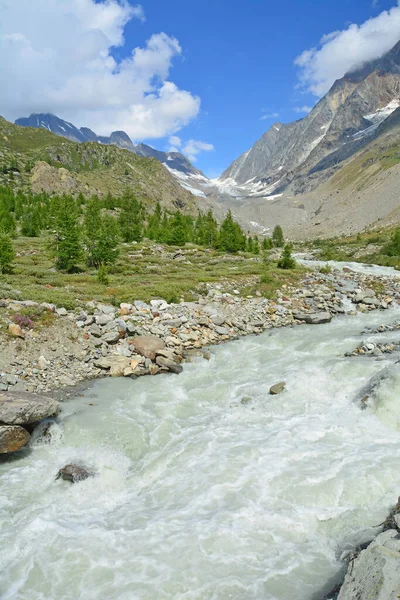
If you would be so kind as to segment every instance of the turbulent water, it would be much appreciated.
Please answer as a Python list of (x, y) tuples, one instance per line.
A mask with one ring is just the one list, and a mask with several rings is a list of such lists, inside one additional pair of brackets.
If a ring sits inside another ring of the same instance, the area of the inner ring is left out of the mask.
[[(32, 450), (0, 464), (1, 543), (0, 548), (0, 597), (4, 600), (308, 600), (322, 597), (342, 569), (339, 557), (343, 549), (370, 537), (400, 493), (400, 400), (400, 369), (379, 388), (374, 407), (363, 411), (351, 400), (370, 377), (394, 361), (393, 357), (378, 362), (370, 358), (342, 358), (366, 336), (359, 335), (363, 328), (399, 319), (400, 309), (361, 316), (337, 319), (328, 325), (287, 328), (244, 339), (215, 348), (210, 362), (202, 360), (186, 366), (181, 376), (146, 377), (135, 381), (120, 379), (99, 381), (81, 396), (63, 405), (63, 412), (49, 445), (33, 444)], [(96, 477), (74, 485), (54, 478), (60, 466), (80, 459), (96, 471)], [(284, 395), (269, 396), (269, 386), (283, 379), (288, 385)]]

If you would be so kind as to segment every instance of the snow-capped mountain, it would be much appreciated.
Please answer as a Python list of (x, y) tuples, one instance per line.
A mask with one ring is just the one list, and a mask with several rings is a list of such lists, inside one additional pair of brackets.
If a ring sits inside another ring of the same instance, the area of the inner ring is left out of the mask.
[(346, 75), (341, 79), (335, 82), (329, 91), (305, 118), (288, 124), (277, 122), (257, 141), (251, 149), (237, 158), (220, 177), (220, 184), (233, 188), (238, 188), (250, 195), (274, 196), (288, 190), (294, 194), (314, 189), (321, 179), (315, 174), (327, 168), (328, 164), (336, 164), (360, 149), (360, 145), (368, 143), (374, 138), (380, 126), (400, 105), (400, 41), (392, 50), (381, 58), (365, 64), (359, 69)]

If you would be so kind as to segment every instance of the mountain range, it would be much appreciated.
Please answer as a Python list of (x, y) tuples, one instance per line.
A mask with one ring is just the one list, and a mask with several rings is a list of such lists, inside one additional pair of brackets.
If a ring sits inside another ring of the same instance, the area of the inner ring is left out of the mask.
[(16, 120), (17, 125), (41, 128), (79, 143), (97, 142), (99, 146), (117, 146), (139, 157), (150, 157), (162, 163), (184, 190), (198, 197), (198, 206), (215, 206), (221, 215), (229, 207), (238, 218), (260, 233), (272, 228), (279, 222), (292, 237), (311, 237), (349, 234), (381, 224), (392, 224), (400, 221), (400, 200), (398, 192), (400, 179), (400, 41), (392, 50), (379, 59), (366, 63), (335, 82), (329, 91), (304, 118), (287, 124), (276, 122), (250, 149), (235, 160), (218, 179), (210, 180), (181, 153), (158, 151), (145, 144), (135, 145), (124, 131), (113, 132), (109, 137), (98, 136), (88, 128), (79, 128), (53, 115), (39, 114)]

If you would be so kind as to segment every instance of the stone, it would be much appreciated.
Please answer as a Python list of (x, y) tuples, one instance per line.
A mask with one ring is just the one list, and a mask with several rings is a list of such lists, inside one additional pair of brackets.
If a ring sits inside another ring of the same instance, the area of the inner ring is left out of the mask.
[(318, 324), (329, 323), (332, 319), (332, 315), (328, 312), (319, 312), (317, 313), (293, 313), (293, 316), (296, 320), (303, 321), (308, 324)]
[(13, 392), (0, 392), (0, 423), (11, 425), (17, 425), (28, 424), (38, 422), (48, 417), (57, 415), (60, 410), (60, 406), (57, 401), (49, 397), (27, 392)]
[(90, 477), (94, 477), (94, 473), (89, 470), (84, 466), (76, 464), (71, 463), (66, 465), (60, 469), (56, 477), (56, 480), (60, 478), (66, 481), (71, 481), (69, 482), (76, 483), (85, 480)]
[(115, 377), (119, 377), (124, 375), (124, 370), (129, 367), (131, 367), (131, 362), (130, 358), (124, 356), (114, 355), (108, 355), (110, 356), (100, 358), (94, 362), (95, 366), (101, 369), (108, 370), (109, 368), (111, 376)]
[(13, 426), (8, 426), (0, 425), (0, 454), (10, 453), (18, 450), (25, 446), (29, 442), (30, 438), (30, 434), (22, 427), (17, 425)]
[(142, 301), (136, 300), (134, 303), (135, 308), (139, 310), (150, 310), (150, 305)]
[(14, 323), (10, 323), (8, 327), (8, 332), (11, 336), (20, 338), (24, 339), (25, 335), (23, 331), (19, 325)]
[(40, 356), (37, 362), (37, 364), (38, 368), (42, 370), (46, 369), (49, 363), (48, 362), (44, 356)]
[(132, 334), (134, 335), (136, 332), (136, 328), (135, 324), (131, 322), (127, 322), (126, 325), (126, 329), (127, 333)]
[(114, 316), (116, 311), (115, 307), (108, 305), (98, 304), (98, 306), (97, 307), (100, 312), (104, 314)]
[(337, 600), (393, 600), (398, 599), (400, 575), (400, 536), (397, 530), (390, 529), (378, 535), (374, 541), (351, 562), (343, 584)]
[(118, 342), (120, 338), (119, 332), (117, 331), (111, 331), (106, 333), (102, 336), (102, 340), (108, 344), (110, 345), (114, 344)]
[(285, 382), (280, 382), (276, 384), (275, 384), (270, 388), (269, 393), (272, 395), (276, 395), (280, 394), (284, 391), (285, 387)]
[(95, 317), (96, 321), (97, 324), (103, 326), (113, 320), (112, 316), (111, 316), (107, 314), (100, 314)]
[(183, 367), (179, 364), (172, 360), (163, 356), (157, 356), (156, 361), (157, 365), (163, 368), (165, 368), (174, 373), (177, 374), (181, 373), (183, 371)]
[(58, 316), (66, 316), (68, 315), (68, 311), (63, 307), (59, 308), (57, 308), (56, 311), (55, 311)]
[(162, 356), (170, 360), (172, 360), (175, 362), (179, 362), (179, 358), (178, 357), (173, 350), (168, 348), (163, 348), (165, 349), (162, 349), (157, 352), (157, 356)]
[(211, 321), (217, 326), (221, 326), (225, 323), (226, 319), (224, 315), (218, 314), (214, 314), (216, 315), (211, 315)]
[(92, 324), (90, 327), (89, 331), (91, 335), (98, 338), (101, 337), (102, 333), (102, 331), (99, 325), (97, 324)]
[(215, 328), (216, 333), (220, 335), (229, 335), (229, 331), (225, 327), (217, 326)]
[(163, 340), (155, 336), (148, 335), (150, 336), (140, 336), (133, 338), (132, 342), (134, 345), (136, 352), (143, 356), (152, 360), (154, 360), (159, 350), (163, 350), (165, 348), (165, 344)]
[(120, 314), (123, 315), (129, 315), (133, 310), (133, 305), (129, 303), (121, 303), (120, 306)]

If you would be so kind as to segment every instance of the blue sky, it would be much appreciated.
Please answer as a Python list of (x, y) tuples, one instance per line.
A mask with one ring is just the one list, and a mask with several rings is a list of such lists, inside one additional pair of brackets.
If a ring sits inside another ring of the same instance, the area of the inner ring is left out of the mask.
[(234, 0), (99, 0), (1, 0), (0, 41), (0, 114), (11, 120), (37, 112), (51, 112), (80, 126), (87, 126), (103, 136), (117, 129), (124, 129), (135, 142), (144, 141), (159, 149), (175, 148), (184, 152), (210, 177), (217, 176), (236, 158), (251, 146), (276, 121), (289, 122), (304, 116), (336, 79), (349, 70), (388, 51), (400, 38), (400, 0), (249, 0), (245, 3)]
[[(179, 134), (186, 138), (206, 140), (214, 145), (216, 151), (199, 154), (196, 165), (208, 175), (215, 176), (255, 142), (274, 121), (290, 122), (304, 115), (294, 110), (304, 106), (313, 106), (318, 99), (315, 95), (296, 90), (298, 69), (294, 64), (294, 59), (305, 50), (317, 44), (324, 34), (345, 29), (350, 22), (360, 24), (395, 5), (393, 2), (380, 0), (379, 5), (373, 5), (371, 0), (292, 0), (281, 1), (250, 0), (246, 3), (236, 0), (225, 1), (219, 0), (173, 0), (169, 2), (149, 0), (143, 3), (147, 19), (144, 24), (134, 23), (127, 28), (127, 38), (137, 39), (138, 29), (144, 38), (154, 31), (162, 30), (178, 39), (183, 49), (182, 59), (173, 63), (173, 81), (201, 97), (201, 108), (199, 116)], [(156, 143), (161, 147), (168, 145), (166, 140)], [(262, 115), (280, 115), (262, 120)]]

